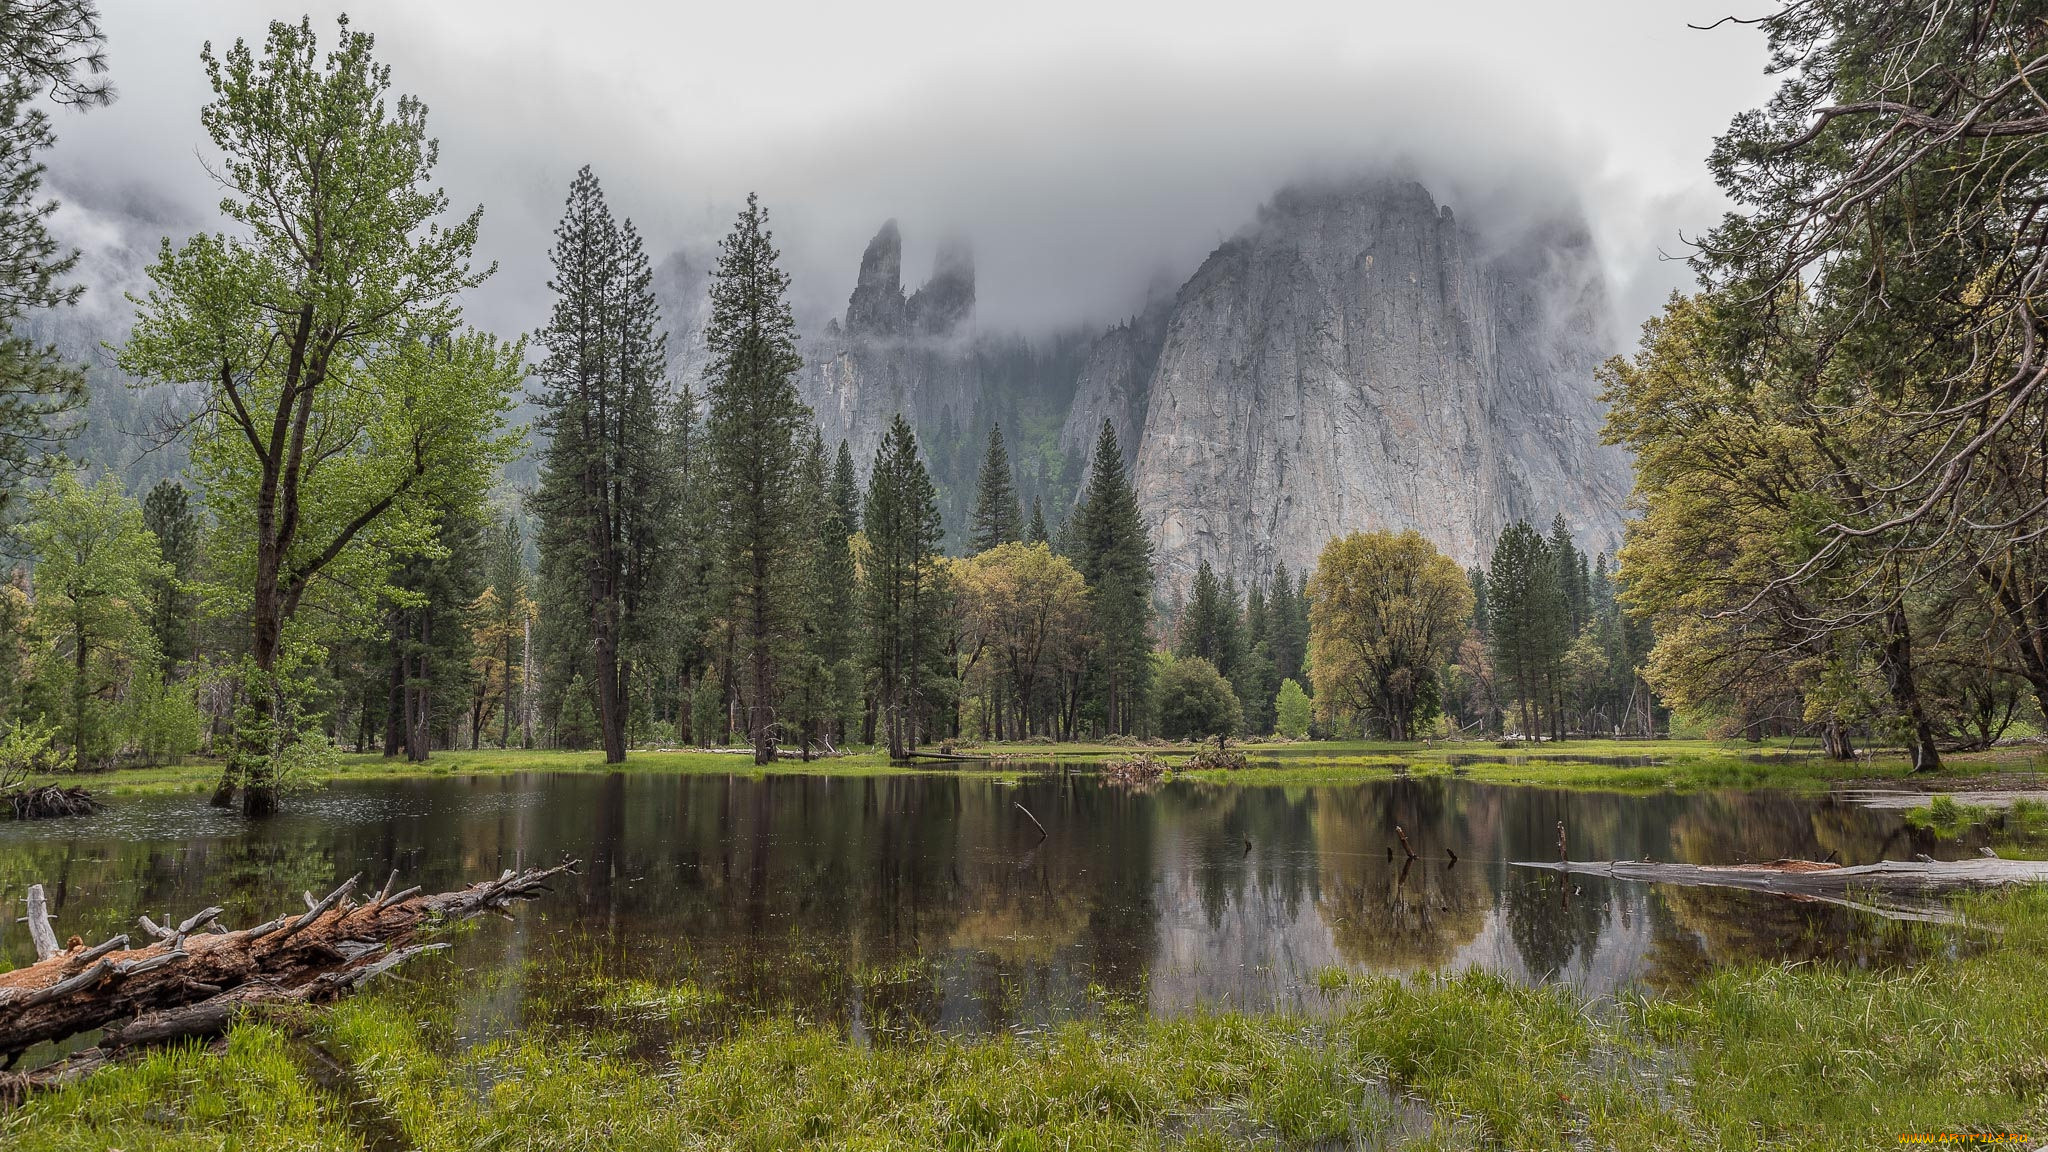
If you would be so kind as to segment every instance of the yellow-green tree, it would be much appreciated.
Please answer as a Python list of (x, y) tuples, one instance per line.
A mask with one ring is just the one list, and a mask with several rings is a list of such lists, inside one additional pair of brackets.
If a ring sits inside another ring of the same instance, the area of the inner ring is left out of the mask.
[(960, 667), (966, 691), (981, 701), (987, 734), (997, 739), (1025, 737), (1037, 733), (1067, 735), (1087, 651), (1088, 591), (1079, 572), (1068, 558), (1054, 554), (1047, 544), (1009, 542), (951, 564), (959, 624)]
[(1397, 740), (1407, 740), (1414, 725), (1435, 715), (1440, 707), (1443, 671), (1455, 656), (1474, 608), (1473, 593), (1463, 570), (1417, 532), (1350, 533), (1326, 544), (1309, 584), (1309, 653), (1316, 705), (1323, 716), (1335, 723), (1357, 723)]
[[(1828, 595), (1827, 570), (1799, 582), (1784, 578), (1814, 557), (1813, 528), (1830, 520), (1828, 477), (1847, 431), (1821, 428), (1789, 417), (1783, 390), (1800, 369), (1783, 345), (1770, 350), (1743, 341), (1712, 296), (1674, 297), (1663, 314), (1645, 324), (1640, 352), (1630, 361), (1617, 357), (1601, 370), (1610, 409), (1606, 437), (1635, 451), (1640, 516), (1630, 523), (1619, 570), (1623, 604), (1650, 619), (1658, 639), (1644, 670), (1649, 683), (1678, 711), (1741, 729), (1764, 717), (1805, 716), (1820, 726), (1832, 751), (1845, 756), (1860, 694), (1843, 688), (1856, 666), (1884, 657), (1886, 624), (1880, 615), (1859, 630), (1829, 629), (1815, 600)], [(1882, 582), (1883, 573), (1857, 573), (1844, 557), (1833, 565), (1835, 580)]]

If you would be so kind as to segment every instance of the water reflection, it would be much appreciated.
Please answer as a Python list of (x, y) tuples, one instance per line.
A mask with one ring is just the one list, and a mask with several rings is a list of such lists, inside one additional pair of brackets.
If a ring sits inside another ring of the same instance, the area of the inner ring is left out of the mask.
[[(145, 912), (174, 919), (215, 901), (239, 924), (266, 918), (358, 871), (376, 883), (393, 866), (428, 887), (454, 886), (501, 869), (576, 855), (586, 862), (581, 879), (507, 923), (493, 921), (458, 944), (459, 963), (486, 976), (464, 1005), (466, 1033), (481, 1035), (526, 1019), (543, 990), (551, 1010), (597, 1011), (576, 997), (592, 973), (695, 982), (728, 1011), (796, 1011), (865, 1033), (906, 1026), (978, 1031), (1031, 1026), (1119, 1002), (1165, 1013), (1200, 1005), (1315, 1009), (1314, 974), (1327, 967), (1384, 972), (1482, 969), (1524, 982), (1562, 981), (1598, 996), (1629, 986), (1675, 988), (1732, 959), (1834, 957), (1882, 963), (1900, 944), (1868, 917), (1842, 908), (1710, 889), (1671, 889), (1507, 868), (1507, 860), (1555, 858), (1557, 823), (1566, 824), (1574, 857), (1725, 863), (1832, 854), (1844, 862), (1974, 852), (1973, 842), (1924, 839), (1895, 814), (1777, 793), (1581, 794), (1407, 777), (1316, 789), (1172, 783), (1144, 795), (1101, 786), (1089, 775), (1050, 772), (1012, 783), (984, 777), (501, 776), (345, 784), (300, 799), (280, 818), (250, 827), (189, 797), (133, 799), (87, 820), (0, 825), (0, 890), (15, 901), (30, 881), (49, 886), (63, 933), (102, 939)], [(0, 962), (26, 963), (31, 945), (11, 917), (0, 918)], [(1402, 828), (1420, 857), (1388, 856)]]

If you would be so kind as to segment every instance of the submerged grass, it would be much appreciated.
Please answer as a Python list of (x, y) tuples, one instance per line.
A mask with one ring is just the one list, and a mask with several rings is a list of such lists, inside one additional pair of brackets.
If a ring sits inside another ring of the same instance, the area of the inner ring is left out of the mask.
[[(1680, 996), (1591, 1005), (1564, 987), (1527, 988), (1482, 974), (1408, 980), (1332, 972), (1319, 979), (1333, 1010), (1319, 1019), (1215, 1013), (1163, 1020), (1117, 1015), (1032, 1035), (970, 1039), (927, 1034), (876, 1046), (788, 1018), (742, 1019), (712, 1039), (682, 1039), (648, 1060), (618, 1032), (529, 1026), (475, 1045), (460, 1044), (451, 998), (396, 986), (345, 1004), (306, 1026), (309, 1039), (352, 1067), (359, 1098), (419, 1149), (1064, 1149), (1421, 1147), (1831, 1149), (1896, 1147), (1902, 1132), (2048, 1131), (2048, 890), (1971, 898), (1962, 908), (1984, 930), (1909, 926), (1936, 959), (1915, 968), (1864, 970), (1835, 965), (1777, 964), (1726, 969)], [(291, 1038), (278, 1024), (243, 1023), (220, 1055), (185, 1047), (108, 1071), (0, 1117), (0, 1139), (11, 1149), (351, 1148), (363, 1139), (285, 1057)], [(628, 985), (613, 990), (625, 1013), (693, 1002), (693, 994)]]

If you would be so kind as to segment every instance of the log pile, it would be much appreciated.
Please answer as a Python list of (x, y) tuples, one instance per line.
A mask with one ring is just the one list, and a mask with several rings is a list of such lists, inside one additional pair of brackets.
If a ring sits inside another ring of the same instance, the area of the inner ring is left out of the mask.
[(504, 872), (500, 877), (451, 892), (424, 894), (416, 887), (395, 892), (396, 871), (372, 898), (354, 899), (360, 877), (352, 878), (320, 900), (305, 894), (306, 909), (234, 932), (218, 924), (223, 909), (209, 906), (171, 927), (140, 916), (141, 941), (123, 934), (89, 947), (75, 937), (69, 948), (60, 946), (40, 884), (28, 892), (28, 927), (39, 958), (34, 965), (0, 974), (0, 1069), (10, 1068), (27, 1049), (98, 1028), (106, 1030), (99, 1044), (48, 1067), (22, 1074), (0, 1071), (0, 1098), (17, 1099), (28, 1090), (70, 1082), (137, 1046), (221, 1034), (243, 1012), (260, 1005), (321, 1003), (335, 999), (415, 956), (448, 946), (415, 941), (422, 927), (458, 920), (540, 896), (550, 879), (577, 869), (574, 859), (551, 868)]
[(101, 809), (100, 803), (83, 786), (61, 787), (54, 785), (23, 787), (0, 793), (0, 801), (16, 819), (40, 819), (94, 814)]

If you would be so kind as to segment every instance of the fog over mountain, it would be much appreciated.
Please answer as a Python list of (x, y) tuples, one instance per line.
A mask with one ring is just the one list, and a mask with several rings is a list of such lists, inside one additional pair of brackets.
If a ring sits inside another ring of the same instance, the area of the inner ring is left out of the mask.
[[(1069, 407), (1118, 403), (1079, 380), (1090, 356), (1157, 354), (1119, 325), (1163, 326), (1165, 303), (1285, 187), (1391, 177), (1414, 182), (1455, 215), (1475, 260), (1526, 250), (1532, 236), (1569, 219), (1584, 233), (1576, 250), (1601, 281), (1589, 352), (1618, 350), (1669, 291), (1688, 285), (1683, 238), (1715, 220), (1721, 204), (1698, 166), (1714, 131), (1759, 91), (1754, 40), (1685, 30), (1682, 11), (1616, 3), (1568, 24), (1473, 0), (1426, 12), (1295, 3), (1186, 21), (1174, 5), (1120, 5), (1082, 21), (1021, 27), (914, 2), (865, 7), (859, 15), (792, 3), (749, 15), (597, 3), (569, 13), (541, 4), (351, 5), (354, 26), (376, 33), (396, 89), (426, 100), (453, 209), (486, 206), (480, 254), (499, 270), (469, 301), (471, 321), (507, 334), (536, 328), (545, 316), (548, 236), (575, 168), (592, 163), (616, 209), (636, 220), (660, 264), (678, 374), (694, 377), (698, 292), (715, 243), (750, 189), (770, 208), (806, 337), (807, 399), (839, 405), (826, 430), (863, 442), (882, 409), (953, 371), (884, 366), (845, 329), (863, 258), (885, 220), (898, 222), (900, 282), (907, 296), (949, 261), (970, 264), (971, 301), (943, 326), (902, 335), (949, 341), (993, 402), (918, 413), (953, 519), (988, 423), (1025, 419), (1025, 496), (1070, 501), (1076, 476)], [(237, 0), (169, 6), (121, 0), (105, 6), (118, 103), (88, 116), (60, 115), (50, 177), (62, 236), (85, 252), (86, 304), (56, 324), (69, 346), (118, 339), (156, 240), (218, 225), (198, 109), (208, 97), (199, 44), (258, 37), (275, 7)], [(1477, 48), (1458, 29), (1478, 19), (1495, 29)], [(1645, 41), (1673, 49), (1661, 62), (1639, 58)], [(312, 14), (331, 36), (332, 4)], [(729, 50), (743, 32), (753, 53)]]

